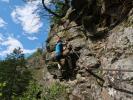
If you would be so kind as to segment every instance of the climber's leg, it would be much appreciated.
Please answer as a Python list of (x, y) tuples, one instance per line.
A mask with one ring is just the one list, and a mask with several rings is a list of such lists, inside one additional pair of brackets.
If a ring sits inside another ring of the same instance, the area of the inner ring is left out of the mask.
[(61, 67), (61, 66), (58, 62), (58, 68), (60, 71)]

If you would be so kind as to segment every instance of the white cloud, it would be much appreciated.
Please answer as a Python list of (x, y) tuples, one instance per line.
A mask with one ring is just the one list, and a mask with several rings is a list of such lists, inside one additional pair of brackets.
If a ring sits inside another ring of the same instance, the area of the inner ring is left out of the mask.
[(1, 53), (5, 55), (6, 54), (7, 54), (11, 53), (14, 49), (19, 47), (22, 48), (23, 48), (22, 44), (17, 40), (11, 37), (8, 37), (7, 41), (5, 41), (0, 45), (5, 46), (7, 46), (7, 49)]
[[(1, 51), (0, 52), (0, 56), (5, 57), (6, 55), (11, 53), (15, 48), (19, 48), (19, 46), (22, 50), (24, 54), (31, 53), (35, 52), (35, 49), (32, 50), (26, 49), (25, 50), (21, 42), (18, 40), (12, 37), (9, 37), (1, 43), (0, 46), (2, 46), (6, 47), (6, 49)], [(2, 48), (1, 47), (1, 49), (2, 49)]]
[(31, 50), (25, 49), (23, 49), (23, 52), (26, 54), (30, 54), (36, 51), (35, 49)]
[(9, 0), (0, 0), (7, 3), (9, 3)]
[(4, 26), (7, 24), (0, 16), (0, 28), (6, 27)]
[(26, 37), (30, 40), (37, 40), (39, 38), (35, 37)]
[(3, 36), (1, 32), (0, 35), (0, 44), (3, 40)]
[(38, 8), (38, 2), (36, 3), (28, 3), (23, 6), (17, 6), (16, 9), (14, 9), (12, 13), (11, 14), (11, 15), (13, 19), (16, 23), (20, 23), (23, 28), (23, 29), (26, 33), (30, 35), (35, 33), (39, 32), (39, 30), (42, 26), (43, 25), (40, 19), (40, 17), (38, 13), (36, 12)]

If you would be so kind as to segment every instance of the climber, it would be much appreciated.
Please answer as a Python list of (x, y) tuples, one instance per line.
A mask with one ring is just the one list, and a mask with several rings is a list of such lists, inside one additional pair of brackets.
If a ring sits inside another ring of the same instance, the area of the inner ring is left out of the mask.
[(55, 48), (55, 59), (58, 63), (58, 68), (60, 69), (65, 65), (66, 59), (65, 59), (68, 54), (69, 56), (69, 53), (71, 49), (71, 47), (66, 45), (68, 44), (67, 41), (62, 42), (61, 38), (57, 35), (57, 42)]
[(71, 47), (69, 45), (68, 47), (68, 42), (66, 41), (62, 41), (60, 37), (59, 36), (55, 34), (54, 37), (56, 41), (56, 43), (54, 47), (53, 45), (54, 49), (53, 47), (54, 52), (50, 53), (52, 50), (50, 47), (49, 42), (50, 41), (46, 41), (47, 43), (46, 47), (47, 46), (46, 48), (48, 49), (46, 49), (49, 54), (45, 55), (45, 61), (47, 62), (51, 61), (55, 62), (55, 60), (58, 64), (58, 68), (61, 69), (65, 64), (66, 60), (66, 56), (68, 56), (70, 51), (71, 51)]
[(63, 46), (61, 39), (58, 35), (57, 38), (57, 42), (55, 48), (55, 59), (58, 61), (62, 58)]
[(55, 48), (55, 58), (58, 62), (61, 58), (65, 58), (71, 50), (72, 47), (69, 43), (69, 46), (67, 41), (64, 41), (64, 43), (58, 35), (57, 35), (56, 34), (57, 38), (57, 42)]

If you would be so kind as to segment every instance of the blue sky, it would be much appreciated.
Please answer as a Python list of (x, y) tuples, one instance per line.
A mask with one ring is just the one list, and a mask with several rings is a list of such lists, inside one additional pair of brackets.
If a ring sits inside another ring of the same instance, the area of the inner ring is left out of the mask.
[[(43, 18), (39, 16), (38, 12), (37, 8), (38, 9), (39, 2), (33, 2), (27, 3), (22, 0), (0, 0), (0, 59), (5, 57), (8, 53), (11, 53), (14, 48), (21, 47), (24, 53), (27, 54), (33, 53), (36, 49), (36, 48), (41, 47), (42, 43), (46, 40), (48, 31), (49, 31), (49, 22), (48, 18)], [(49, 0), (45, 0), (47, 4), (48, 2), (49, 4)]]

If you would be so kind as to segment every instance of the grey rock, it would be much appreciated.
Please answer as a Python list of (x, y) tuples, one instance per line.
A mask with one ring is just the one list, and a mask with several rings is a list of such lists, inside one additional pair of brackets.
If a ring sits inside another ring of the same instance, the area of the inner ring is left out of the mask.
[(89, 49), (85, 48), (84, 48), (80, 50), (80, 54), (82, 55), (79, 56), (88, 56), (92, 55), (91, 51)]
[(79, 48), (83, 48), (85, 45), (85, 40), (82, 38), (77, 38), (69, 42), (72, 46), (73, 48), (74, 49)]
[[(129, 69), (133, 70), (133, 56), (130, 56), (130, 57), (123, 59), (119, 60), (113, 64), (112, 63), (111, 68), (118, 69), (126, 69), (131, 70)], [(122, 76), (122, 77), (124, 80), (133, 78), (133, 73), (131, 72), (124, 72)]]
[(99, 67), (100, 63), (99, 63), (98, 59), (92, 56), (83, 56), (82, 58), (81, 56), (77, 63), (77, 67), (78, 65), (82, 70), (83, 68), (87, 69), (91, 68), (95, 68)]

